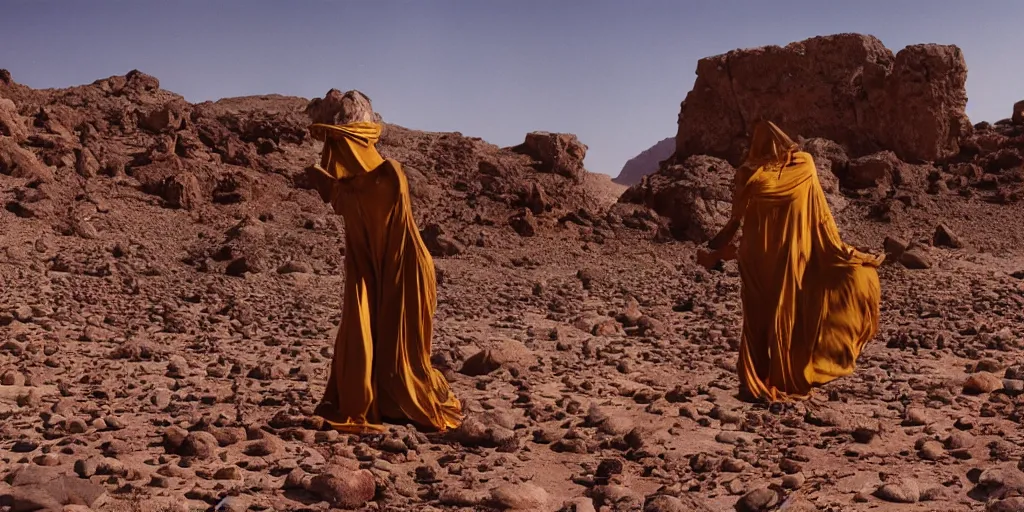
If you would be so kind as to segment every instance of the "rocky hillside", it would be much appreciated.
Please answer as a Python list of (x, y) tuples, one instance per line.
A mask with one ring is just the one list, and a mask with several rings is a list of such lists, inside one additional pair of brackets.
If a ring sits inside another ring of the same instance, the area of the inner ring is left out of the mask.
[[(519, 146), (504, 149), (458, 133), (427, 133), (386, 123), (380, 151), (406, 164), (420, 228), (438, 268), (438, 303), (432, 357), (464, 404), (468, 419), (460, 429), (440, 435), (393, 424), (383, 435), (358, 437), (330, 431), (311, 414), (324, 390), (341, 304), (345, 227), (301, 178), (319, 152), (305, 130), (312, 118), (346, 101), (339, 90), (314, 100), (270, 95), (191, 104), (139, 71), (68, 89), (33, 90), (0, 73), (0, 511), (360, 510), (589, 511), (1006, 511), (1022, 509), (1024, 359), (1024, 229), (1020, 229), (1024, 106), (1015, 105), (1012, 120), (963, 129), (960, 54), (950, 47), (913, 47), (894, 56), (872, 38), (842, 34), (778, 48), (739, 51), (701, 62), (698, 83), (683, 105), (676, 155), (617, 199), (620, 186), (583, 170), (584, 145), (570, 134), (530, 133)], [(892, 254), (882, 273), (882, 332), (866, 348), (855, 374), (828, 386), (811, 401), (771, 408), (737, 400), (736, 353), (740, 338), (739, 276), (734, 263), (709, 272), (694, 263), (694, 245), (721, 226), (731, 198), (730, 179), (753, 115), (796, 112), (775, 120), (813, 154), (846, 241)]]
[(629, 186), (636, 184), (642, 177), (657, 171), (661, 162), (672, 156), (675, 152), (675, 140), (673, 136), (660, 141), (626, 162), (621, 171), (613, 181), (619, 184)]
[[(218, 215), (230, 211), (251, 213), (261, 205), (295, 201), (298, 208), (313, 208), (301, 171), (318, 159), (319, 146), (308, 137), (309, 110), (340, 100), (341, 92), (332, 90), (325, 98), (314, 100), (274, 95), (228, 99), (192, 105), (179, 96), (160, 89), (158, 79), (137, 71), (69, 89), (36, 91), (15, 83), (7, 73), (0, 87), (0, 171), (9, 185), (3, 193), (6, 211), (19, 218), (91, 232), (116, 227), (102, 226), (104, 216), (94, 216), (95, 207), (83, 207), (98, 196), (144, 192), (152, 205), (202, 214), (212, 208)], [(519, 147), (501, 148), (462, 134), (421, 132), (387, 124), (379, 147), (384, 156), (402, 160), (409, 175), (418, 217), (434, 251), (458, 254), (465, 245), (493, 243), (474, 234), (472, 226), (497, 225), (523, 236), (531, 236), (542, 223), (557, 224), (561, 218), (579, 211), (597, 211), (613, 201), (607, 186), (582, 168), (587, 147), (570, 134), (530, 133)], [(254, 271), (275, 267), (298, 254), (270, 247), (261, 264), (248, 266)], [(227, 267), (243, 256), (208, 247)], [(198, 261), (212, 257), (192, 255)]]

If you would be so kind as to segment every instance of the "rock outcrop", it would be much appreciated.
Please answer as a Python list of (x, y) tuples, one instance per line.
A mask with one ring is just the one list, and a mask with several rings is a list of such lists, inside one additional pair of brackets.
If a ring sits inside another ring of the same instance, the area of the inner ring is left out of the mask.
[(677, 163), (668, 163), (656, 173), (643, 177), (639, 183), (629, 188), (620, 198), (620, 202), (644, 205), (652, 209), (660, 215), (669, 219), (672, 236), (676, 239), (703, 242), (711, 238), (728, 220), (731, 210), (734, 169), (728, 162), (718, 158), (698, 155)]
[(653, 173), (657, 171), (662, 161), (671, 157), (675, 151), (675, 140), (673, 136), (660, 141), (653, 146), (645, 150), (633, 158), (626, 162), (619, 174), (613, 181), (619, 184), (629, 186), (636, 184), (645, 176)]
[(809, 39), (787, 45), (734, 51), (699, 60), (694, 87), (682, 102), (676, 144), (677, 158), (703, 154), (724, 158), (737, 166), (742, 159), (752, 124), (764, 118), (775, 122), (792, 137), (825, 138), (845, 146), (853, 158), (889, 149), (905, 161), (939, 161), (959, 153), (959, 140), (972, 130), (965, 113), (967, 68), (962, 52), (955, 46), (911, 45), (895, 55), (873, 36), (843, 34)]
[(9, 99), (0, 97), (0, 136), (12, 138), (16, 142), (24, 141), (27, 137), (27, 129), (23, 119), (19, 114), (15, 103)]
[(514, 148), (514, 151), (527, 155), (535, 159), (537, 171), (558, 174), (579, 181), (583, 180), (585, 170), (583, 164), (588, 148), (574, 134), (539, 132), (532, 132), (527, 134), (524, 143)]

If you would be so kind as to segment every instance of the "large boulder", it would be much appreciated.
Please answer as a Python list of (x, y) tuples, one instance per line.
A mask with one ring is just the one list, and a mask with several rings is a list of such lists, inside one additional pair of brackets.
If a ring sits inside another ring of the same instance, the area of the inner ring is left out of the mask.
[(1014, 104), (1011, 120), (1013, 124), (1024, 125), (1024, 100), (1018, 102)]
[(926, 45), (909, 46), (895, 55), (875, 37), (855, 34), (842, 34), (808, 39), (787, 45), (734, 51), (698, 61), (695, 85), (681, 105), (676, 142), (676, 158), (699, 154), (718, 156), (738, 165), (744, 156), (749, 134), (755, 122), (765, 119), (774, 121), (792, 137), (819, 137), (839, 142), (855, 157), (889, 149), (905, 161), (936, 161), (958, 154), (958, 140), (972, 130), (966, 115), (966, 65), (962, 52), (956, 46)]
[(182, 99), (177, 99), (164, 105), (157, 106), (147, 110), (140, 110), (137, 114), (139, 127), (154, 133), (173, 132), (183, 129), (187, 126), (188, 120), (191, 113), (191, 105)]
[(54, 173), (30, 151), (19, 146), (14, 139), (6, 137), (0, 137), (0, 173), (14, 177), (28, 180), (34, 182), (52, 182)]
[(654, 173), (659, 169), (661, 162), (671, 157), (675, 150), (675, 141), (674, 137), (669, 137), (652, 146), (626, 162), (619, 174), (613, 181), (619, 184), (629, 186), (636, 184), (645, 176)]
[(846, 184), (854, 189), (866, 189), (871, 188), (884, 189), (891, 185), (902, 163), (892, 151), (885, 151), (858, 158), (850, 162), (848, 172), (846, 176)]
[(514, 148), (516, 152), (530, 156), (536, 161), (537, 170), (556, 174), (571, 178), (576, 181), (582, 181), (585, 175), (584, 161), (588, 147), (580, 141), (575, 134), (540, 132), (532, 132), (527, 134), (524, 143)]
[(679, 240), (702, 242), (711, 239), (730, 217), (733, 187), (734, 169), (728, 162), (718, 158), (696, 154), (680, 162), (668, 162), (656, 173), (643, 177), (639, 183), (629, 188), (620, 198), (620, 202), (645, 205), (669, 220), (672, 236)]
[(16, 142), (22, 142), (27, 138), (28, 132), (23, 119), (19, 114), (15, 103), (9, 99), (0, 97), (0, 136), (12, 138)]

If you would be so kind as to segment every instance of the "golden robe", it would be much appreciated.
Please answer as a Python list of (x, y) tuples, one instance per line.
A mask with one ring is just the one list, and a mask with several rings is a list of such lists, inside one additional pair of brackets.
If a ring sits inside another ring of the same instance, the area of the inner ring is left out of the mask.
[[(830, 211), (811, 155), (795, 151), (795, 145), (769, 122), (756, 131), (749, 165), (737, 169), (732, 221), (733, 231), (742, 222), (742, 235), (737, 254), (742, 282), (743, 329), (738, 368), (742, 391), (751, 397), (776, 401), (807, 397), (814, 387), (852, 373), (862, 348), (879, 331), (880, 287), (877, 269), (885, 257), (863, 253), (842, 242), (836, 223)], [(777, 143), (764, 143), (773, 136)]]
[(318, 171), (324, 174), (330, 188), (327, 194), (336, 213), (344, 217), (346, 241), (344, 301), (327, 388), (317, 413), (338, 430), (356, 433), (382, 431), (382, 421), (410, 421), (420, 427), (442, 431), (461, 425), (462, 408), (443, 375), (431, 366), (430, 358), (433, 316), (436, 308), (436, 276), (432, 259), (422, 240), (413, 217), (407, 178), (398, 162), (381, 158), (373, 146), (380, 134), (379, 126), (369, 122), (342, 126), (312, 125), (312, 135), (326, 142)]

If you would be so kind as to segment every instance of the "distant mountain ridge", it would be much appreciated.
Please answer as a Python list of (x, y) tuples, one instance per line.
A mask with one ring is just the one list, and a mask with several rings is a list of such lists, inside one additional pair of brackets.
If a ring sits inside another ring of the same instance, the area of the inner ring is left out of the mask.
[(633, 185), (639, 182), (643, 176), (654, 173), (658, 170), (660, 162), (672, 156), (675, 150), (675, 137), (669, 137), (660, 141), (631, 159), (627, 161), (618, 175), (613, 181), (619, 184), (629, 186)]

